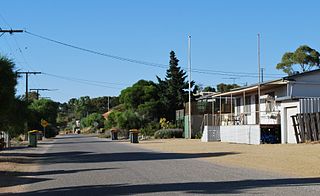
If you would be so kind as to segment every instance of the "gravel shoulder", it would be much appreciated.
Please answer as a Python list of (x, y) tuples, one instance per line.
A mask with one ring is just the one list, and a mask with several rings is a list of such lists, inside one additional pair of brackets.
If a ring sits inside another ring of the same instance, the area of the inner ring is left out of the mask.
[(28, 156), (30, 154), (42, 154), (46, 152), (50, 145), (50, 139), (45, 142), (39, 142), (47, 145), (40, 145), (36, 148), (30, 148), (25, 145), (18, 146), (11, 149), (3, 150), (5, 151), (0, 151), (0, 193), (15, 193), (22, 192), (29, 183), (30, 179), (29, 177), (32, 172), (36, 172), (40, 166), (36, 163), (32, 157)]
[(152, 140), (142, 141), (136, 146), (146, 149), (165, 152), (184, 153), (230, 153), (226, 156), (211, 157), (199, 158), (199, 159), (226, 166), (247, 168), (287, 175), (298, 177), (320, 177), (320, 169), (319, 165), (320, 159), (320, 144), (270, 144), (256, 145), (238, 144), (215, 142), (204, 143), (199, 140), (181, 139), (167, 139), (163, 140)]

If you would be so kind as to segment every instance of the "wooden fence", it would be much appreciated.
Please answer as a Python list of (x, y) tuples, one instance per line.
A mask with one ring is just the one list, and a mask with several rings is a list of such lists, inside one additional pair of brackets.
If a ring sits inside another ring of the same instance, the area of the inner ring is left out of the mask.
[(320, 141), (320, 112), (315, 112), (317, 113), (303, 113), (292, 116), (291, 115), (292, 119), (295, 133), (297, 143), (303, 143), (309, 141)]

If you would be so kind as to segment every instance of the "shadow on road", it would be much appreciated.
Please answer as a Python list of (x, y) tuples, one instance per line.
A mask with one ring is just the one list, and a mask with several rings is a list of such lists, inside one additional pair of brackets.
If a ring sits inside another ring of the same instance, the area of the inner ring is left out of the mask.
[[(29, 184), (51, 180), (50, 178), (39, 178), (39, 176), (50, 175), (54, 175), (69, 174), (82, 172), (97, 171), (107, 170), (114, 169), (118, 169), (116, 168), (96, 168), (92, 169), (87, 169), (67, 170), (60, 170), (40, 171), (31, 172), (11, 171), (0, 171), (0, 187), (7, 187), (19, 185), (24, 185)], [(33, 178), (36, 177), (38, 178)]]
[[(66, 195), (70, 196), (91, 195), (99, 196), (108, 195), (130, 195), (135, 194), (156, 193), (160, 193), (164, 194), (170, 192), (179, 192), (183, 194), (238, 194), (242, 193), (247, 190), (260, 188), (283, 187), (289, 187), (312, 186), (320, 184), (320, 178), (287, 178), (285, 179), (274, 179), (252, 180), (229, 181), (213, 182), (201, 182), (179, 183), (153, 184), (138, 184), (134, 185), (122, 184), (106, 185), (88, 186), (66, 187), (57, 188), (51, 189), (47, 189), (36, 191), (21, 193), (18, 194), (23, 196), (36, 195), (44, 195), (48, 196), (55, 195)], [(262, 192), (258, 190), (257, 194)], [(14, 194), (7, 194), (10, 195), (16, 195)]]
[(177, 159), (189, 159), (209, 157), (218, 157), (222, 156), (239, 154), (235, 152), (226, 152), (204, 153), (196, 153), (192, 154), (174, 153), (147, 152), (131, 152), (109, 153), (97, 153), (82, 151), (72, 151), (70, 152), (60, 152), (40, 154), (32, 153), (11, 153), (11, 156), (20, 156), (33, 157), (29, 161), (36, 162), (41, 164), (64, 163), (90, 163), (113, 162), (138, 161), (168, 160)]

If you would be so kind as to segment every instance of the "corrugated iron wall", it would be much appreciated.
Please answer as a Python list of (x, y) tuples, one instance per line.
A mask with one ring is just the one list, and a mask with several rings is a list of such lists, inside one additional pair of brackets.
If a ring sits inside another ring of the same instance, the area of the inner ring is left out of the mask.
[(313, 113), (320, 112), (320, 98), (306, 98), (302, 99), (299, 99), (300, 111), (301, 114), (306, 113)]

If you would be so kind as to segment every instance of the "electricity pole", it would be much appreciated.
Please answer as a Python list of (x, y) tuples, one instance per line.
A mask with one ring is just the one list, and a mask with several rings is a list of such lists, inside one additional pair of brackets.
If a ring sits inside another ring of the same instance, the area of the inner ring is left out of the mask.
[(59, 90), (57, 89), (48, 89), (40, 88), (36, 88), (34, 89), (30, 89), (30, 91), (36, 91), (37, 97), (38, 100), (39, 98), (39, 91), (50, 91)]
[(108, 96), (108, 113), (110, 109), (110, 96)]
[(259, 109), (258, 111), (259, 121), (259, 126), (261, 123), (261, 117), (260, 119), (261, 115), (261, 103), (260, 99), (261, 93), (261, 72), (260, 57), (260, 34), (259, 32), (257, 36), (257, 40), (258, 44), (257, 42), (258, 56), (258, 101), (259, 107), (258, 105)]
[(22, 30), (15, 30), (11, 29), (9, 30), (1, 29), (0, 27), (0, 34), (1, 32), (0, 37), (5, 33), (13, 34), (14, 33), (21, 33), (24, 31)]
[(188, 109), (189, 115), (188, 122), (189, 128), (188, 126), (189, 132), (189, 139), (193, 138), (192, 137), (192, 126), (191, 122), (192, 124), (191, 108), (192, 108), (191, 105), (191, 37), (189, 34), (188, 39), (188, 63), (189, 79), (189, 105)]
[(25, 97), (26, 95), (26, 99), (28, 102), (28, 76), (31, 74), (36, 75), (37, 74), (41, 74), (41, 72), (32, 72), (26, 71), (28, 72), (17, 72), (17, 74), (25, 74), (26, 76), (26, 92)]

